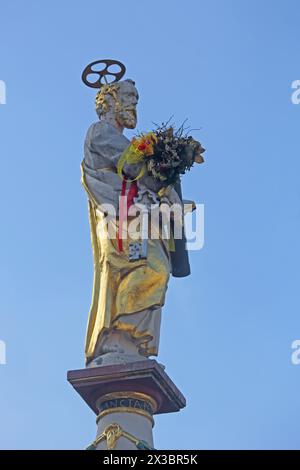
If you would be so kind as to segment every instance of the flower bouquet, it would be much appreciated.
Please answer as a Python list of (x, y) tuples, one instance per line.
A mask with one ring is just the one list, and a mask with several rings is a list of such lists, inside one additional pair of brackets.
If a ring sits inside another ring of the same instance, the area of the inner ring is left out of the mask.
[(202, 163), (204, 160), (202, 155), (205, 150), (199, 142), (185, 132), (183, 125), (176, 130), (168, 121), (167, 124), (157, 125), (155, 130), (145, 134), (142, 133), (133, 138), (129, 146), (123, 153), (118, 163), (118, 175), (123, 178), (123, 168), (125, 164), (141, 164), (139, 173), (133, 180), (137, 180), (146, 174), (152, 177), (163, 186), (175, 185), (180, 179), (180, 176), (186, 173), (195, 163)]

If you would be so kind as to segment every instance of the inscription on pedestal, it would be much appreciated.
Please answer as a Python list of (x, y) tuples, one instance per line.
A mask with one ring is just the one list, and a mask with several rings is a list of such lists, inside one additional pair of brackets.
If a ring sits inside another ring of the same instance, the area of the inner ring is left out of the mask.
[(99, 413), (100, 413), (105, 410), (119, 408), (131, 408), (136, 409), (143, 410), (147, 412), (152, 415), (154, 411), (153, 410), (151, 405), (145, 401), (144, 400), (129, 398), (114, 398), (116, 399), (111, 399), (103, 401), (99, 407)]

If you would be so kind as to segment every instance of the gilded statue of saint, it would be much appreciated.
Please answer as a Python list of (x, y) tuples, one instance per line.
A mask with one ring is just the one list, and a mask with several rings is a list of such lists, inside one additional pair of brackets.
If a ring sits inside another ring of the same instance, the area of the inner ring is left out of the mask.
[[(139, 97), (134, 81), (129, 79), (102, 86), (96, 97), (96, 110), (99, 120), (89, 128), (84, 145), (84, 159), (82, 163), (82, 181), (88, 197), (89, 214), (94, 262), (94, 276), (92, 300), (87, 329), (85, 353), (87, 367), (105, 364), (122, 363), (140, 360), (158, 354), (162, 305), (163, 307), (170, 274), (179, 277), (189, 275), (189, 266), (184, 239), (175, 241), (175, 251), (171, 253), (168, 240), (163, 238), (160, 233), (154, 238), (149, 238), (147, 242), (147, 256), (131, 261), (130, 256), (131, 244), (135, 241), (129, 236), (123, 238), (121, 250), (117, 237), (105, 236), (110, 229), (119, 230), (119, 210), (121, 191), (125, 189), (127, 195), (140, 169), (138, 164), (123, 165), (123, 173), (129, 180), (120, 178), (117, 170), (119, 159), (131, 142), (123, 135), (124, 128), (135, 129), (137, 121), (137, 113), (136, 109)], [(136, 197), (142, 192), (152, 198), (154, 193), (160, 201), (158, 194), (162, 186), (152, 176), (144, 175), (135, 182)], [(182, 204), (180, 187), (170, 187), (164, 194), (164, 202)], [(118, 217), (109, 219), (107, 209), (111, 205)]]

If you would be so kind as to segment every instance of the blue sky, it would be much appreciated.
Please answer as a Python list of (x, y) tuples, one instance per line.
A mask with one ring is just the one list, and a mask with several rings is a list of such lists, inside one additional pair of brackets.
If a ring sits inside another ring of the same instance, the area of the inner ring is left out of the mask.
[(126, 77), (135, 79), (140, 94), (138, 130), (150, 130), (152, 121), (159, 122), (173, 115), (179, 125), (187, 117), (192, 127), (202, 128), (193, 134), (207, 148), (205, 165), (197, 166), (183, 179), (184, 196), (205, 205), (205, 247), (200, 251), (191, 253), (192, 277), (171, 280), (164, 309), (159, 360), (187, 398), (187, 407), (181, 413), (158, 416), (154, 430), (157, 449), (300, 449), (300, 420), (299, 403), (300, 367), (291, 364), (291, 342), (300, 338), (299, 299), (299, 231), (300, 227), (299, 150), (300, 107), (291, 103), (291, 83), (300, 78), (299, 55), (300, 34), (299, 25), (300, 4), (295, 0), (202, 0), (141, 2), (130, 0), (75, 2), (2, 0), (0, 4), (0, 79), (6, 82), (8, 103), (0, 106), (1, 199), (0, 339), (7, 343), (7, 365), (0, 365), (0, 447), (6, 449), (81, 449), (93, 440), (96, 428), (93, 414), (66, 381), (66, 370), (83, 367), (84, 338), (92, 286), (92, 262), (86, 197), (80, 184), (80, 169), (85, 131), (96, 118), (93, 105), (94, 93), (80, 82), (81, 71), (90, 61), (102, 58), (116, 58), (127, 66)]

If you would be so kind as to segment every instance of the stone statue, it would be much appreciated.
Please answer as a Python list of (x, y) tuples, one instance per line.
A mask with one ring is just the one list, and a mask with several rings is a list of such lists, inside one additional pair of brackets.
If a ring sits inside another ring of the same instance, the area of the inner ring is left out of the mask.
[[(133, 240), (129, 237), (122, 240), (122, 250), (119, 249), (117, 238), (102, 236), (110, 229), (118, 230), (119, 219), (109, 219), (106, 207), (110, 204), (118, 215), (123, 182), (117, 172), (118, 161), (130, 142), (123, 134), (124, 128), (134, 129), (137, 121), (136, 107), (139, 97), (134, 81), (128, 79), (102, 86), (96, 97), (96, 110), (100, 121), (91, 125), (86, 136), (82, 166), (82, 182), (88, 195), (89, 213), (94, 261), (94, 279), (92, 300), (87, 329), (85, 354), (87, 367), (118, 363), (124, 363), (142, 360), (158, 353), (161, 317), (161, 310), (164, 303), (170, 272), (176, 276), (184, 276), (189, 274), (188, 260), (184, 240), (177, 240), (175, 253), (170, 254), (168, 242), (159, 235), (156, 239), (149, 238), (147, 244), (147, 257), (130, 261), (129, 256)], [(169, 187), (162, 199), (157, 194), (163, 186), (148, 174), (136, 181), (137, 195), (145, 193), (149, 200), (153, 198), (171, 204), (175, 203), (182, 204), (180, 187)], [(139, 173), (139, 163), (131, 165), (124, 165), (123, 171), (130, 181)], [(128, 180), (126, 190), (128, 191), (131, 184)]]

